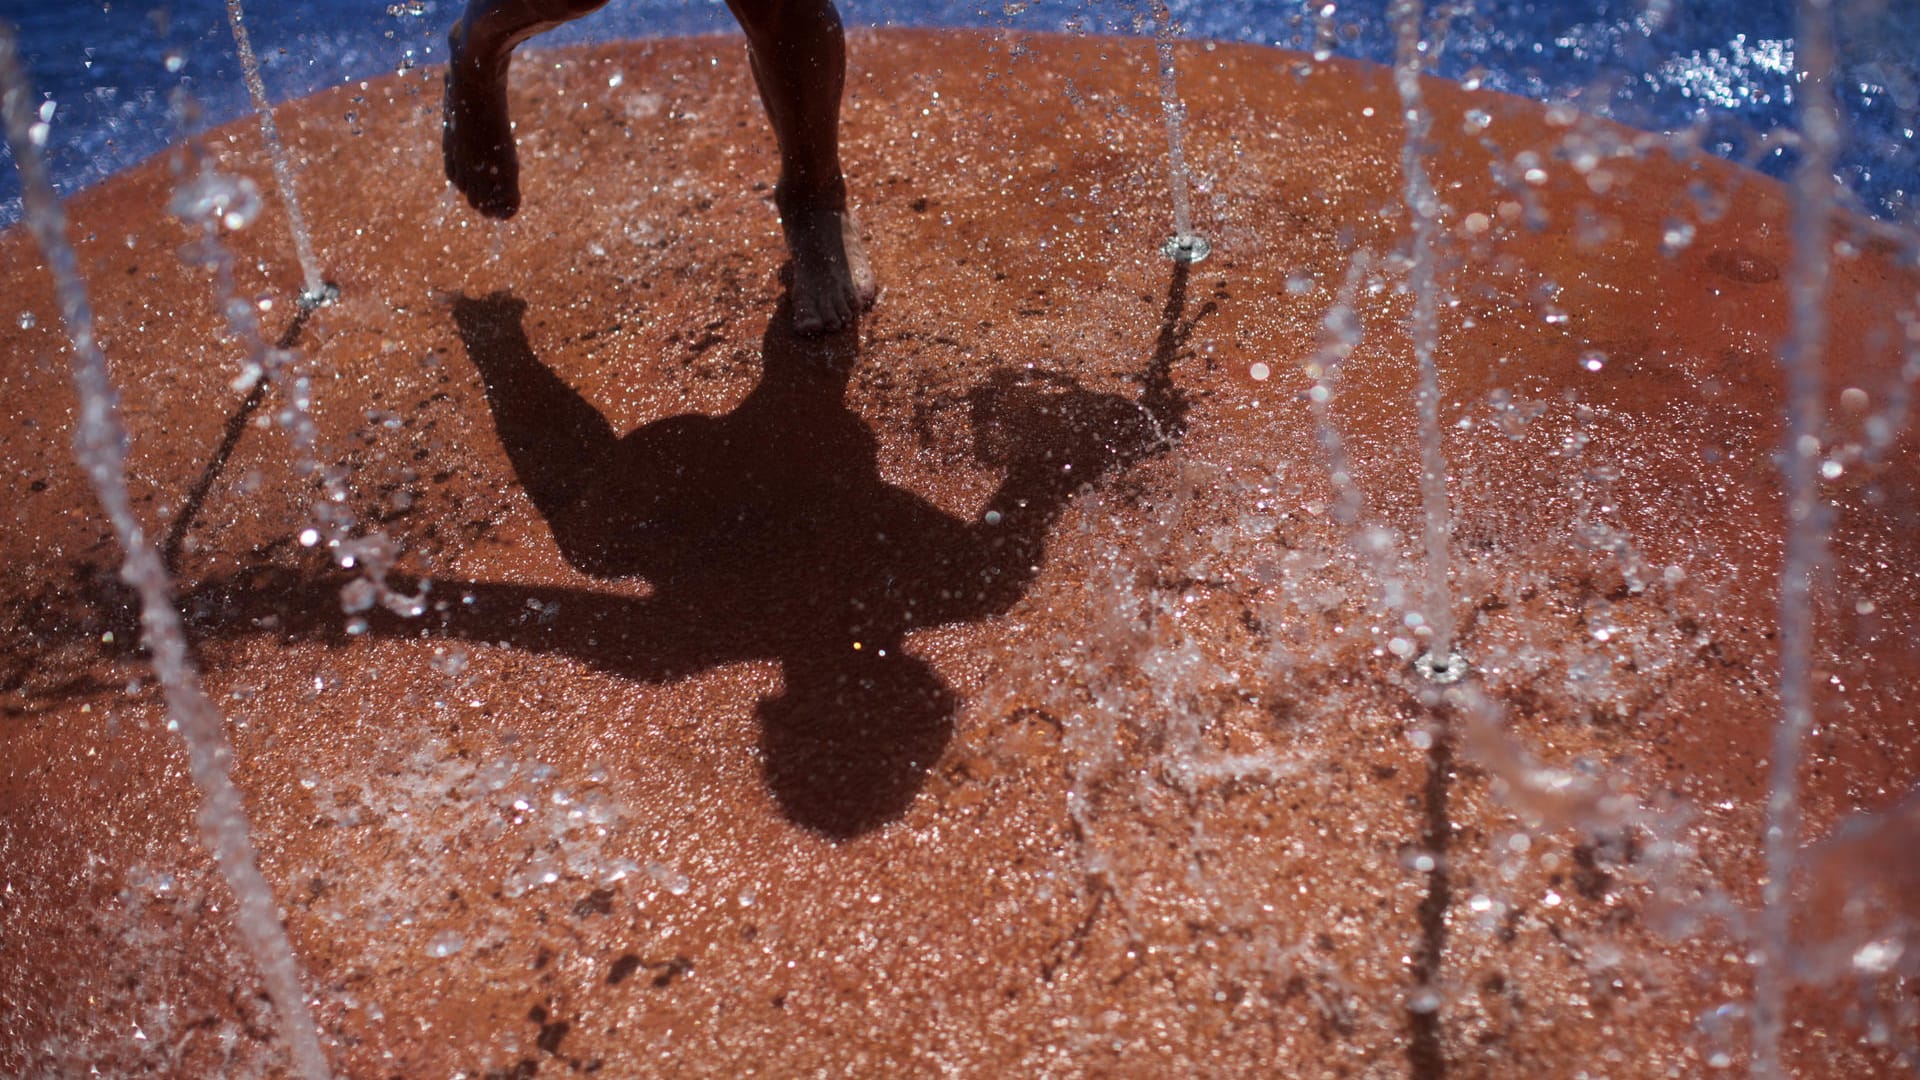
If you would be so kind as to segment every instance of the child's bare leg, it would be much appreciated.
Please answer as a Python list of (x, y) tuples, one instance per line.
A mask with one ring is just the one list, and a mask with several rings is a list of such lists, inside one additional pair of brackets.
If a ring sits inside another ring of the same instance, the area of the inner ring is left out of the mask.
[(729, 5), (748, 36), (753, 73), (776, 136), (782, 163), (775, 197), (793, 264), (793, 306), (796, 329), (803, 333), (833, 332), (847, 324), (860, 309), (872, 303), (877, 291), (873, 272), (850, 210), (838, 152), (838, 121), (845, 69), (845, 46), (841, 23), (830, 0), (729, 0)]
[(447, 178), (483, 214), (498, 218), (510, 218), (519, 208), (518, 164), (507, 104), (508, 71), (512, 49), (534, 35), (603, 7), (606, 0), (472, 0), (448, 36), (451, 52), (446, 84), (443, 129), (443, 158)]

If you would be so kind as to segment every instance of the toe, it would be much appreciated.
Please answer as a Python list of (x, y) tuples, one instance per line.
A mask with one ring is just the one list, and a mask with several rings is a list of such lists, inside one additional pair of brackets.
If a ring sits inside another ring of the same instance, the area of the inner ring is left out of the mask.
[(496, 189), (479, 191), (470, 197), (472, 204), (482, 215), (501, 220), (511, 219), (519, 208), (518, 191)]
[(796, 306), (793, 317), (795, 330), (802, 335), (812, 336), (824, 332), (825, 328), (819, 313), (809, 305)]
[(853, 312), (844, 297), (833, 291), (827, 291), (797, 298), (794, 319), (795, 329), (801, 334), (811, 336), (837, 332), (848, 324)]

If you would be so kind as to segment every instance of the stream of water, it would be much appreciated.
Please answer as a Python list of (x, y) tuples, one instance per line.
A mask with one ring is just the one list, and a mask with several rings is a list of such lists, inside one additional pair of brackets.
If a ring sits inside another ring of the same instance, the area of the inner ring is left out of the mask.
[(1791, 306), (1788, 336), (1778, 349), (1786, 373), (1785, 444), (1781, 457), (1786, 499), (1785, 556), (1781, 572), (1778, 627), (1780, 646), (1780, 716), (1774, 735), (1764, 847), (1767, 871), (1763, 897), (1762, 962), (1757, 979), (1754, 1014), (1755, 1074), (1769, 1079), (1786, 1076), (1781, 1046), (1787, 1024), (1787, 996), (1792, 983), (1794, 888), (1802, 840), (1801, 779), (1805, 743), (1814, 722), (1817, 576), (1826, 561), (1831, 517), (1819, 490), (1825, 430), (1824, 369), (1834, 201), (1832, 172), (1840, 144), (1840, 119), (1833, 92), (1832, 12), (1828, 0), (1800, 0), (1797, 60), (1803, 73), (1798, 96), (1802, 157), (1793, 183), (1793, 260), (1786, 273)]
[(72, 345), (72, 377), (80, 404), (74, 451), (92, 484), (125, 557), (122, 576), (140, 595), (143, 639), (165, 693), (168, 714), (187, 746), (190, 771), (204, 801), (198, 816), (203, 837), (238, 904), (234, 919), (271, 997), (297, 1074), (312, 1080), (330, 1075), (302, 984), (299, 964), (284, 930), (272, 889), (261, 875), (243, 800), (230, 775), (232, 750), (225, 733), (226, 721), (202, 689), (160, 555), (134, 512), (125, 476), (128, 438), (105, 357), (98, 344), (87, 289), (67, 235), (65, 213), (39, 161), (38, 146), (44, 137), (44, 124), (19, 61), (12, 29), (0, 22), (0, 111), (4, 111), (6, 138), (22, 178), (27, 225), (45, 257)]
[(1441, 395), (1435, 352), (1438, 342), (1438, 308), (1442, 298), (1436, 247), (1440, 208), (1426, 168), (1431, 121), (1419, 88), (1426, 57), (1435, 44), (1426, 34), (1424, 3), (1419, 0), (1395, 0), (1391, 13), (1398, 41), (1394, 77), (1406, 130), (1401, 157), (1407, 210), (1413, 221), (1410, 284), (1414, 305), (1409, 330), (1419, 377), (1414, 403), (1420, 421), (1421, 471), (1419, 482), (1423, 506), (1426, 587), (1420, 614), (1424, 624), (1414, 628), (1429, 631), (1425, 668), (1439, 678), (1456, 676), (1453, 649), (1454, 626), (1449, 568), (1452, 523), (1447, 494), (1448, 471), (1442, 444), (1443, 433), (1439, 414)]
[(246, 25), (241, 0), (226, 0), (226, 10), (252, 105), (257, 114), (275, 178), (287, 214), (298, 263), (302, 271), (303, 286), (299, 301), (310, 306), (327, 302), (330, 298), (301, 205), (294, 167), (280, 134)]
[(1196, 263), (1206, 258), (1211, 249), (1209, 242), (1193, 231), (1189, 173), (1185, 155), (1183, 130), (1185, 109), (1179, 98), (1174, 45), (1176, 31), (1170, 10), (1164, 0), (1153, 0), (1152, 7), (1162, 111), (1168, 140), (1169, 184), (1174, 231), (1162, 249), (1169, 257), (1184, 263)]

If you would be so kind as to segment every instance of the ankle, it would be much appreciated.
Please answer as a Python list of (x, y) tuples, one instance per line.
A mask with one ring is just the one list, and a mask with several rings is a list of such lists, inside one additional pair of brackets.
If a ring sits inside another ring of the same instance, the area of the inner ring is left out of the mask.
[(802, 182), (783, 176), (775, 186), (774, 195), (775, 205), (784, 217), (811, 211), (844, 211), (848, 206), (847, 189), (843, 175), (836, 173), (829, 181)]

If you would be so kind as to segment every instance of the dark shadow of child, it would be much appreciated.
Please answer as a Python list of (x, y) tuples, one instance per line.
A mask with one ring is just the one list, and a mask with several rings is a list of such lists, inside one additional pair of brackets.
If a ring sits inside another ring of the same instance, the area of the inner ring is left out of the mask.
[(591, 626), (546, 626), (547, 641), (512, 642), (543, 650), (559, 647), (601, 667), (646, 680), (670, 679), (734, 661), (775, 658), (783, 666), (785, 689), (758, 704), (767, 783), (791, 820), (837, 839), (855, 836), (902, 815), (950, 738), (957, 700), (937, 672), (902, 647), (905, 634), (917, 628), (985, 619), (1008, 610), (1026, 589), (1042, 560), (1046, 534), (1076, 490), (1163, 447), (1181, 424), (1178, 395), (1147, 393), (1144, 404), (1085, 390), (1066, 378), (1035, 382), (1007, 374), (991, 379), (968, 398), (977, 454), (1007, 472), (978, 521), (964, 521), (880, 478), (875, 436), (842, 400), (856, 360), (857, 332), (820, 340), (796, 335), (783, 311), (771, 318), (763, 342), (763, 379), (737, 408), (722, 416), (678, 415), (621, 434), (535, 355), (523, 328), (527, 304), (508, 294), (456, 299), (452, 316), (484, 384), (498, 434), (518, 476), (570, 565), (597, 578), (643, 578), (654, 590), (647, 598), (570, 603), (563, 624), (582, 618)]

